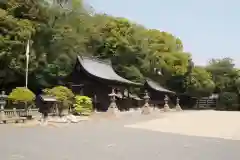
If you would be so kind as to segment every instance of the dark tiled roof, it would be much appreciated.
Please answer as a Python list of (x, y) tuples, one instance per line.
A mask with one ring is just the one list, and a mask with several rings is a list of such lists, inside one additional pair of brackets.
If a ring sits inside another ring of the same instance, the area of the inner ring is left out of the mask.
[(113, 69), (110, 61), (106, 60), (100, 60), (96, 58), (91, 57), (84, 57), (78, 56), (78, 59), (84, 70), (90, 74), (94, 76), (102, 79), (114, 81), (127, 84), (137, 85), (141, 85), (141, 84), (133, 82), (121, 77), (118, 75), (116, 73)]
[(55, 102), (58, 100), (54, 97), (45, 95), (40, 95), (41, 100), (42, 100), (46, 102)]
[(176, 93), (174, 92), (169, 90), (163, 87), (158, 83), (150, 79), (146, 79), (146, 82), (149, 87), (157, 91), (169, 93)]

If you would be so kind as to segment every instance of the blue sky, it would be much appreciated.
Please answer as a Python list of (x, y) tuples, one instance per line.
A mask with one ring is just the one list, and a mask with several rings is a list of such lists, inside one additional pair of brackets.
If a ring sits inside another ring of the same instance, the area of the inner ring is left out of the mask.
[(240, 67), (240, 52), (238, 46), (240, 46), (239, 40), (240, 34), (240, 0), (160, 0), (95, 0), (88, 0), (88, 3), (98, 12), (103, 12), (114, 16), (125, 17), (137, 23), (142, 24), (148, 28), (153, 28), (170, 32), (178, 37), (183, 41), (185, 50), (192, 53), (194, 62), (197, 64), (202, 65), (206, 64), (210, 58), (215, 58), (230, 57), (234, 59), (237, 66)]

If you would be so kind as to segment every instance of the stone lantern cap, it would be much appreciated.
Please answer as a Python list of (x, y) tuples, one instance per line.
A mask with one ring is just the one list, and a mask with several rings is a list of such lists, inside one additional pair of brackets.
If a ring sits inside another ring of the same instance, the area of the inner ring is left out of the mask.
[(114, 97), (118, 95), (114, 92), (114, 89), (112, 89), (112, 93), (108, 94), (110, 97)]
[(6, 99), (8, 97), (5, 93), (5, 91), (2, 91), (0, 95), (0, 99)]
[(145, 94), (143, 98), (146, 99), (150, 99), (150, 98), (147, 91), (145, 91)]
[(166, 94), (164, 99), (165, 101), (169, 100), (168, 96)]
[(0, 105), (6, 105), (7, 102), (6, 101), (8, 97), (5, 93), (5, 91), (2, 91), (0, 95)]
[(0, 98), (7, 98), (8, 97), (5, 93), (5, 91), (2, 91), (0, 95)]

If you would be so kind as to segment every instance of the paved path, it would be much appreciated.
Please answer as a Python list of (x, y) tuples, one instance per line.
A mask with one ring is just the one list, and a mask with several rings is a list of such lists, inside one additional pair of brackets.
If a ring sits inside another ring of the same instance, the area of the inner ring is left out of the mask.
[[(69, 126), (55, 127), (36, 127), (24, 128), (0, 125), (0, 159), (3, 160), (81, 160), (138, 160), (160, 160), (158, 159), (168, 160), (240, 160), (240, 155), (239, 149), (240, 147), (240, 141), (223, 139), (181, 135), (177, 133), (167, 133), (142, 129), (129, 128), (124, 126), (132, 124), (147, 123), (146, 121), (151, 122), (151, 119), (163, 119), (167, 117), (170, 119), (175, 117), (169, 117), (173, 115), (177, 116), (177, 112), (169, 115), (165, 114), (158, 114), (146, 116), (130, 115), (126, 115), (122, 118), (105, 120), (84, 122), (79, 124), (74, 124)], [(186, 114), (196, 114), (191, 113), (186, 112)]]

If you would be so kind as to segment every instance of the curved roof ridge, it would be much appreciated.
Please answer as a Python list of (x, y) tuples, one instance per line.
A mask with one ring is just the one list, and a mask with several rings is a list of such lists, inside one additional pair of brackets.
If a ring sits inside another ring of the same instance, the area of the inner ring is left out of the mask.
[(104, 63), (108, 65), (112, 65), (112, 63), (110, 59), (101, 59), (97, 57), (93, 56), (78, 56), (82, 59), (88, 59), (98, 61), (100, 63)]
[(108, 80), (115, 81), (127, 84), (139, 85), (143, 85), (142, 84), (133, 82), (122, 77), (117, 74), (112, 67), (111, 63), (109, 63), (106, 61), (100, 60), (97, 58), (86, 57), (82, 56), (78, 56), (78, 60), (83, 69), (88, 73), (93, 76), (103, 79)]
[(170, 93), (174, 93), (175, 95), (175, 92), (167, 89), (161, 86), (160, 84), (149, 78), (146, 78), (146, 82), (149, 87), (157, 91)]

